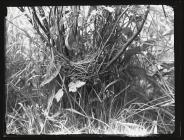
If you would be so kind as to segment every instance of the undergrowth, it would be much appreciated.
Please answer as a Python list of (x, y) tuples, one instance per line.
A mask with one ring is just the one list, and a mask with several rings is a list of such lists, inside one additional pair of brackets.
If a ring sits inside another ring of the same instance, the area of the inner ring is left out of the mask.
[[(53, 135), (66, 134), (122, 134), (130, 136), (140, 136), (154, 134), (168, 134), (174, 132), (175, 115), (174, 108), (174, 71), (173, 12), (171, 8), (166, 6), (161, 8), (158, 6), (141, 6), (137, 5), (127, 6), (90, 6), (87, 14), (84, 6), (38, 7), (9, 7), (6, 22), (6, 105), (6, 112), (5, 117), (7, 134), (49, 134)], [(166, 16), (163, 10), (167, 10), (170, 14)]]

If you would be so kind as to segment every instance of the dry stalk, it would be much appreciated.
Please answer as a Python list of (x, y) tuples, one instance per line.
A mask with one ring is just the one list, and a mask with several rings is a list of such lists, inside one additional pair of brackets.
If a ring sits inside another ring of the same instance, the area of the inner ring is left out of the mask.
[(144, 16), (143, 21), (140, 27), (136, 33), (126, 42), (128, 43), (125, 43), (121, 50), (118, 52), (116, 56), (112, 58), (112, 59), (106, 66), (104, 70), (106, 70), (113, 62), (117, 60), (120, 55), (124, 53), (127, 47), (131, 44), (141, 31), (145, 22), (147, 18), (147, 16), (149, 12), (150, 7), (148, 4), (147, 9)]

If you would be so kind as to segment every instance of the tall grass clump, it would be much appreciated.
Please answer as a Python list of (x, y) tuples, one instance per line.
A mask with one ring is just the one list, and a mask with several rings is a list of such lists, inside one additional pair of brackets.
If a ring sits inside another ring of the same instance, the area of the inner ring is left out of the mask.
[[(166, 134), (173, 133), (174, 129), (175, 115), (174, 109), (175, 105), (174, 92), (174, 35), (173, 22), (174, 18), (172, 8), (167, 6), (122, 5), (118, 6), (51, 6), (29, 7), (9, 7), (6, 22), (6, 111), (6, 133), (23, 135), (32, 134), (48, 134), (52, 135), (69, 134), (119, 134), (131, 136), (146, 136), (152, 134)], [(167, 11), (168, 16), (164, 11)]]

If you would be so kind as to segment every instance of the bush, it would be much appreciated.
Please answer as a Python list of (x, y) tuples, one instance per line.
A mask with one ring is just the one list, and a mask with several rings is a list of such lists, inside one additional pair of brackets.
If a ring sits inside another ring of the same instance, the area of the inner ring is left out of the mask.
[[(126, 132), (118, 129), (117, 120), (120, 124), (122, 123), (144, 124), (144, 127), (151, 133), (150, 126), (158, 127), (158, 133), (172, 133), (174, 129), (174, 70), (173, 49), (174, 43), (170, 41), (173, 37), (173, 16), (172, 14), (165, 18), (162, 10), (172, 11), (170, 7), (161, 8), (153, 6), (137, 6), (87, 6), (20, 7), (17, 8), (17, 14), (23, 14), (22, 23), (27, 23), (27, 26), (20, 26), (18, 18), (14, 21), (10, 17), (15, 15), (11, 12), (12, 8), (9, 8), (7, 21), (6, 66), (7, 100), (7, 132), (19, 134), (39, 134), (44, 133), (49, 134), (58, 132), (63, 133), (106, 133), (109, 131), (113, 134), (112, 128), (117, 129), (117, 133)], [(94, 131), (94, 127), (104, 130), (105, 132), (99, 131)], [(152, 18), (152, 15), (159, 18)], [(26, 28), (31, 28), (30, 32)], [(152, 124), (156, 121), (157, 125)], [(89, 8), (88, 12), (85, 11)], [(16, 119), (14, 123), (12, 121)]]

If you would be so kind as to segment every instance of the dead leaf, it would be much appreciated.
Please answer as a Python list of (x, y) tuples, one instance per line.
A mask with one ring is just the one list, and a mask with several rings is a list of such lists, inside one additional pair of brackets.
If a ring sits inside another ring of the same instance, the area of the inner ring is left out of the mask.
[(57, 102), (59, 102), (63, 95), (63, 89), (59, 89), (57, 93), (55, 94), (55, 98)]
[(86, 82), (80, 81), (79, 80), (74, 82), (73, 81), (69, 83), (68, 88), (69, 86), (69, 92), (76, 92), (77, 90), (77, 88), (79, 88), (83, 86), (83, 84), (84, 86)]

